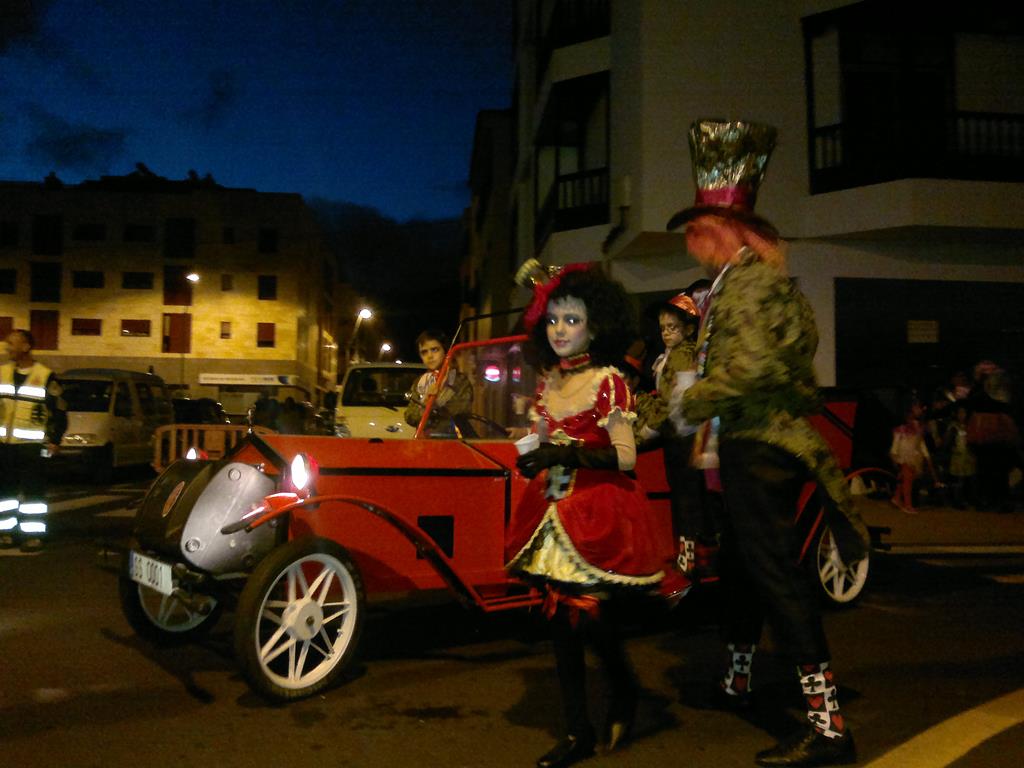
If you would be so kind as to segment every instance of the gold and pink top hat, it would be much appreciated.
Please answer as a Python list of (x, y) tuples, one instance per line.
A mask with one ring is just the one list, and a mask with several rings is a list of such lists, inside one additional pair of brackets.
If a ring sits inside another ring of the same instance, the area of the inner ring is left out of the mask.
[(668, 222), (667, 229), (671, 231), (701, 215), (711, 214), (735, 218), (776, 234), (774, 226), (754, 213), (757, 192), (763, 180), (769, 159), (776, 143), (777, 131), (773, 126), (749, 121), (735, 120), (701, 119), (690, 126), (689, 139), (696, 194), (693, 206), (679, 211)]

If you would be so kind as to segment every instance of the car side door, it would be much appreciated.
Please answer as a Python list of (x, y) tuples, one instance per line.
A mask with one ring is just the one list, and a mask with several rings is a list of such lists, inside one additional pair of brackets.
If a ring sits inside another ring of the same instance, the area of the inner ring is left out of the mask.
[(141, 417), (130, 383), (126, 381), (117, 381), (114, 387), (114, 401), (112, 405), (112, 414), (111, 441), (113, 448), (113, 466), (121, 466), (137, 462), (139, 453), (138, 443), (141, 426)]

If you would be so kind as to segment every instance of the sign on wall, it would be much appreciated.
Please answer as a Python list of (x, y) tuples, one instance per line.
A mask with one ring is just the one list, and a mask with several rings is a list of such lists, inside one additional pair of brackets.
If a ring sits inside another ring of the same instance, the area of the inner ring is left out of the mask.
[(936, 320), (907, 320), (907, 344), (930, 344), (939, 342), (939, 322)]
[(210, 385), (270, 386), (295, 386), (299, 384), (299, 377), (295, 375), (253, 374), (211, 373), (199, 373), (199, 384)]

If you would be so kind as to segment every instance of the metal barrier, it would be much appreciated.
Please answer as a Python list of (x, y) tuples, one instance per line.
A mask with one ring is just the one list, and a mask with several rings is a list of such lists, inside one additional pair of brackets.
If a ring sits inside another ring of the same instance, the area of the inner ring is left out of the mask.
[[(155, 471), (160, 472), (172, 462), (184, 456), (189, 449), (194, 447), (203, 450), (210, 459), (218, 459), (237, 444), (251, 429), (246, 425), (220, 424), (172, 424), (159, 427), (154, 433), (154, 458), (152, 465)], [(251, 430), (257, 434), (275, 434), (274, 430), (255, 425)]]

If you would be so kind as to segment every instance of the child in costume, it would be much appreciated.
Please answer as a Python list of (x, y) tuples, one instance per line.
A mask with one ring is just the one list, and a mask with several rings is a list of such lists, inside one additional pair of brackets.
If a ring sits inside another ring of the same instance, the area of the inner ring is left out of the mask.
[(914, 483), (927, 467), (935, 474), (930, 455), (925, 440), (925, 432), (921, 420), (923, 413), (922, 405), (915, 401), (908, 410), (905, 422), (894, 429), (890, 455), (898, 470), (898, 479), (896, 491), (891, 502), (907, 514), (916, 514), (913, 499)]
[(672, 539), (666, 530), (660, 536), (642, 488), (630, 474), (636, 462), (631, 394), (617, 366), (634, 334), (629, 333), (630, 304), (623, 288), (588, 265), (568, 265), (548, 280), (534, 260), (524, 267), (542, 275), (535, 279), (535, 297), (523, 320), (532, 337), (532, 349), (542, 371), (531, 416), (541, 447), (519, 457), (517, 466), (525, 476), (532, 479), (512, 517), (506, 547), (508, 571), (545, 591), (545, 611), (551, 622), (553, 641), (568, 735), (536, 762), (542, 768), (568, 766), (593, 754), (597, 740), (587, 712), (583, 639), (591, 640), (609, 678), (612, 699), (604, 738), (612, 750), (630, 733), (638, 692), (615, 619), (616, 605), (625, 597), (656, 590), (672, 554)]
[(969, 412), (965, 405), (960, 404), (955, 406), (954, 420), (948, 426), (944, 442), (949, 448), (949, 473), (951, 480), (954, 506), (959, 509), (965, 509), (969, 501), (973, 503), (974, 481), (976, 470), (976, 461), (967, 437)]
[[(658, 315), (659, 329), (666, 349), (653, 363), (655, 391), (637, 394), (637, 419), (634, 431), (640, 441), (661, 439), (666, 477), (669, 485), (674, 528), (679, 541), (679, 565), (685, 574), (693, 571), (698, 547), (706, 553), (714, 544), (714, 530), (709, 518), (703, 477), (700, 470), (691, 462), (698, 425), (688, 423), (681, 415), (682, 394), (694, 382), (696, 373), (695, 347), (700, 315), (696, 302), (685, 291), (673, 297), (661, 307)], [(707, 561), (707, 553), (701, 559)]]

